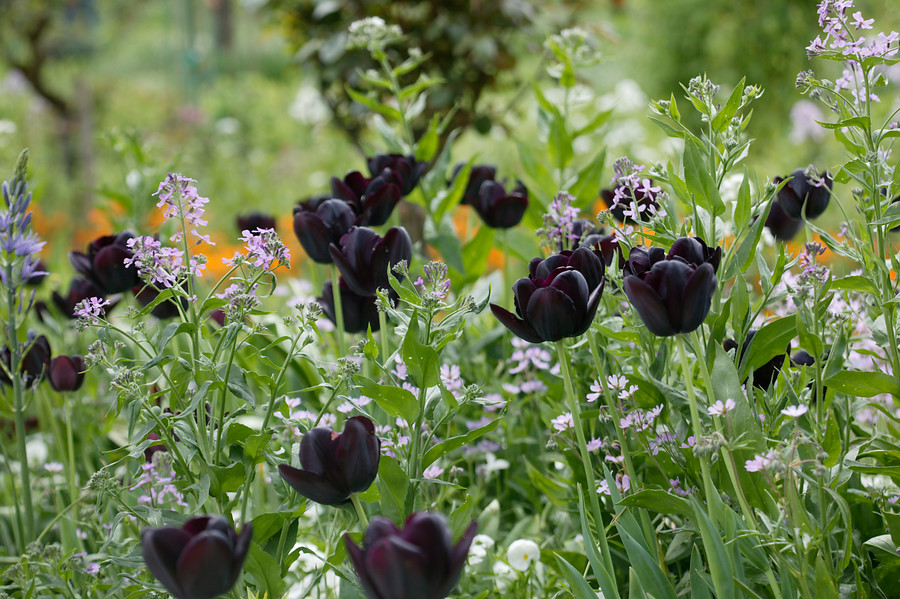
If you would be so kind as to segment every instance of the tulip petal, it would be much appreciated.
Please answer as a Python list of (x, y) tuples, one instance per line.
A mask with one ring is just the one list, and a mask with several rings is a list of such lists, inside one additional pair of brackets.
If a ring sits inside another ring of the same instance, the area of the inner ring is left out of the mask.
[(371, 580), (366, 569), (365, 562), (365, 554), (363, 550), (355, 544), (349, 534), (344, 534), (345, 545), (352, 564), (359, 578), (363, 590), (367, 596), (377, 599), (387, 599), (378, 593)]
[(321, 218), (314, 213), (299, 211), (294, 215), (293, 226), (295, 235), (306, 253), (315, 263), (328, 264), (332, 262), (329, 246), (332, 241), (331, 232)]
[(717, 283), (712, 265), (705, 263), (698, 268), (688, 279), (685, 285), (682, 301), (682, 311), (680, 332), (685, 333), (695, 330), (703, 323), (710, 309), (712, 297), (715, 291)]
[(605, 267), (604, 260), (587, 247), (580, 247), (572, 255), (569, 261), (569, 266), (582, 274), (588, 286), (588, 293), (592, 292), (601, 282), (605, 275)]
[(517, 317), (507, 310), (495, 304), (491, 304), (490, 306), (493, 314), (504, 326), (514, 334), (524, 340), (531, 343), (540, 343), (544, 340), (541, 337), (530, 323)]
[(236, 583), (244, 563), (249, 551), (253, 533), (253, 527), (251, 523), (246, 523), (235, 540), (231, 568), (231, 575), (228, 580), (228, 588), (232, 588)]
[(349, 501), (349, 492), (344, 489), (338, 489), (333, 482), (318, 474), (304, 470), (301, 470), (282, 463), (278, 468), (284, 481), (302, 495), (315, 502), (324, 505), (340, 505)]
[(441, 580), (448, 575), (451, 562), (452, 538), (445, 518), (440, 514), (433, 512), (419, 512), (409, 516), (399, 537), (417, 547), (424, 553), (424, 559), (428, 566), (429, 572), (434, 579)]
[(625, 277), (623, 284), (626, 295), (648, 330), (658, 336), (671, 336), (677, 332), (670, 322), (667, 311), (656, 291), (640, 278), (630, 275)]
[(368, 418), (361, 416), (348, 418), (343, 431), (338, 437), (335, 452), (335, 462), (337, 473), (341, 476), (343, 484), (352, 493), (359, 493), (368, 489), (377, 476), (380, 457), (380, 441), (376, 435), (374, 425)]
[[(553, 287), (545, 287), (534, 292), (526, 310), (526, 318), (542, 340), (555, 342), (572, 335), (584, 315), (584, 308), (580, 314), (572, 298), (562, 291)], [(582, 276), (577, 275), (585, 286)], [(568, 271), (574, 274), (576, 271)]]
[(473, 521), (467, 528), (457, 542), (452, 548), (450, 566), (447, 578), (444, 585), (436, 595), (442, 597), (448, 595), (454, 588), (460, 577), (466, 562), (470, 547), (477, 532), (477, 522)]
[(371, 547), (366, 548), (364, 565), (377, 595), (386, 599), (432, 599), (432, 582), (438, 583), (422, 549), (404, 540), (398, 536), (391, 536), (380, 541)]
[(228, 591), (227, 583), (232, 573), (227, 570), (233, 559), (233, 545), (222, 531), (208, 529), (192, 538), (179, 557), (176, 569), (176, 576), (182, 587), (185, 599), (211, 599)]
[(187, 544), (191, 539), (191, 535), (182, 529), (170, 527), (156, 529), (143, 529), (141, 536), (143, 558), (149, 570), (162, 585), (174, 595), (180, 599), (186, 597), (176, 576), (176, 569), (179, 557)]

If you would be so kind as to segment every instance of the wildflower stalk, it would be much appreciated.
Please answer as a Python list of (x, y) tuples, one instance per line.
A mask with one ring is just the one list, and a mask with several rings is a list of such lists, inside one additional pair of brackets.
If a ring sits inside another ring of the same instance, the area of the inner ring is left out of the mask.
[(386, 320), (386, 313), (382, 310), (378, 310), (379, 325), (382, 359), (382, 364), (386, 366), (389, 355), (389, 337)]
[[(688, 395), (693, 434), (698, 444), (702, 436), (702, 432), (698, 407), (692, 379), (692, 370), (689, 363), (684, 341), (684, 334), (677, 334), (675, 339), (681, 361), (682, 372)], [(709, 457), (703, 454), (700, 458), (701, 471), (704, 489), (708, 505), (713, 505), (713, 496), (714, 490), (710, 474)]]
[(556, 348), (564, 383), (566, 397), (569, 408), (572, 414), (573, 425), (582, 461), (587, 486), (587, 490), (595, 520), (595, 525), (597, 532), (597, 539), (600, 543), (604, 555), (608, 555), (609, 551), (606, 539), (604, 522), (600, 508), (593, 468), (590, 459), (590, 455), (582, 427), (578, 400), (575, 395), (569, 364), (568, 352), (563, 340), (556, 341)]
[(71, 421), (71, 415), (68, 401), (63, 401), (64, 410), (64, 414), (66, 429), (66, 438), (68, 458), (68, 468), (69, 474), (68, 478), (70, 493), (70, 500), (75, 501), (78, 497), (75, 460), (73, 432)]
[(345, 352), (344, 345), (345, 340), (344, 337), (345, 328), (342, 301), (339, 282), (339, 274), (336, 265), (332, 264), (331, 269), (331, 277), (332, 293), (334, 301), (335, 319), (336, 328), (335, 333), (338, 357), (343, 357)]
[(620, 450), (624, 459), (626, 472), (632, 480), (636, 480), (636, 472), (633, 465), (629, 447), (623, 429), (619, 426), (622, 416), (617, 403), (613, 398), (609, 391), (607, 383), (607, 372), (600, 358), (599, 350), (596, 338), (589, 329), (587, 336), (590, 350), (598, 376), (603, 396), (614, 418), (615, 428), (620, 447)]

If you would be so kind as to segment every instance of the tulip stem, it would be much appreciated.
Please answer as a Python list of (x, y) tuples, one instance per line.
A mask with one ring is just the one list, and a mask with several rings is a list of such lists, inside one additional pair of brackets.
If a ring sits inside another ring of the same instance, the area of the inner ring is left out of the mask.
[(388, 335), (386, 313), (378, 309), (379, 327), (382, 357), (382, 364), (386, 367), (389, 356), (389, 340)]
[(569, 361), (564, 341), (556, 341), (556, 348), (564, 384), (566, 397), (572, 417), (573, 425), (582, 460), (587, 486), (587, 492), (594, 516), (597, 538), (601, 547), (602, 555), (607, 563), (605, 565), (609, 571), (613, 570), (612, 564), (609, 560), (610, 553), (606, 538), (605, 527), (597, 493), (597, 489), (590, 457), (582, 427), (578, 400), (575, 398), (574, 388), (569, 367)]
[[(688, 395), (692, 426), (695, 440), (695, 444), (700, 443), (702, 436), (702, 429), (700, 423), (700, 418), (692, 378), (692, 370), (689, 364), (687, 353), (682, 334), (677, 334), (675, 338), (681, 360), (682, 372)], [(714, 489), (711, 478), (708, 457), (705, 455), (700, 455), (700, 462), (704, 489), (708, 506), (713, 506), (713, 495)]]
[(343, 357), (345, 353), (344, 346), (344, 334), (345, 328), (342, 301), (340, 290), (339, 275), (336, 265), (332, 264), (331, 269), (331, 281), (334, 306), (336, 328), (335, 333), (338, 357)]
[(609, 391), (607, 384), (607, 373), (600, 357), (597, 341), (592, 331), (589, 330), (586, 334), (601, 388), (603, 397), (611, 411), (614, 418), (614, 425), (619, 443), (621, 452), (624, 459), (626, 473), (632, 481), (636, 481), (636, 472), (634, 468), (627, 442), (627, 438), (625, 438), (623, 429), (619, 426), (622, 416), (617, 403)]
[(368, 528), (368, 519), (364, 509), (358, 497), (358, 494), (351, 494), (350, 499), (353, 505), (358, 516), (360, 522), (364, 531)]

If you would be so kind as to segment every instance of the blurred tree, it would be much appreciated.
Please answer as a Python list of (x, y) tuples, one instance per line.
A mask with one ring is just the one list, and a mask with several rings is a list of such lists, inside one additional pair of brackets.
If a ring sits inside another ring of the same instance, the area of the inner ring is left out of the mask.
[[(442, 78), (446, 83), (431, 89), (425, 115), (455, 110), (448, 132), (454, 129), (473, 127), (483, 134), (490, 130), (497, 115), (479, 102), (485, 92), (515, 82), (515, 68), (520, 57), (539, 55), (545, 35), (570, 24), (580, 9), (590, 3), (582, 0), (565, 0), (561, 2), (516, 0), (268, 0), (264, 6), (282, 26), (290, 44), (297, 52), (298, 60), (314, 69), (320, 89), (333, 114), (335, 124), (345, 131), (358, 146), (368, 111), (352, 102), (344, 86), (360, 87), (358, 71), (376, 67), (364, 50), (346, 50), (347, 30), (351, 22), (368, 17), (380, 17), (390, 24), (398, 24), (409, 39), (409, 47), (418, 47), (431, 58), (423, 67), (429, 75)], [(419, 133), (427, 123), (424, 116), (412, 126)], [(421, 75), (419, 71), (408, 74), (411, 82)]]

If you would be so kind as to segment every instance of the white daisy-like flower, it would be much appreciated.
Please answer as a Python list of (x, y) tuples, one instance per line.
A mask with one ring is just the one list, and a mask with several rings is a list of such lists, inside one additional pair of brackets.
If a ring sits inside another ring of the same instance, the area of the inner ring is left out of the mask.
[(805, 405), (790, 405), (781, 410), (781, 413), (786, 416), (793, 418), (797, 418), (808, 412), (808, 407)]
[(532, 563), (540, 561), (540, 550), (537, 544), (533, 541), (526, 539), (519, 539), (510, 544), (507, 555), (507, 559), (510, 566), (516, 570), (521, 571), (527, 570)]
[(711, 406), (707, 410), (709, 415), (714, 416), (724, 416), (726, 413), (735, 409), (736, 405), (733, 399), (729, 398), (723, 403), (721, 400), (718, 400)]

